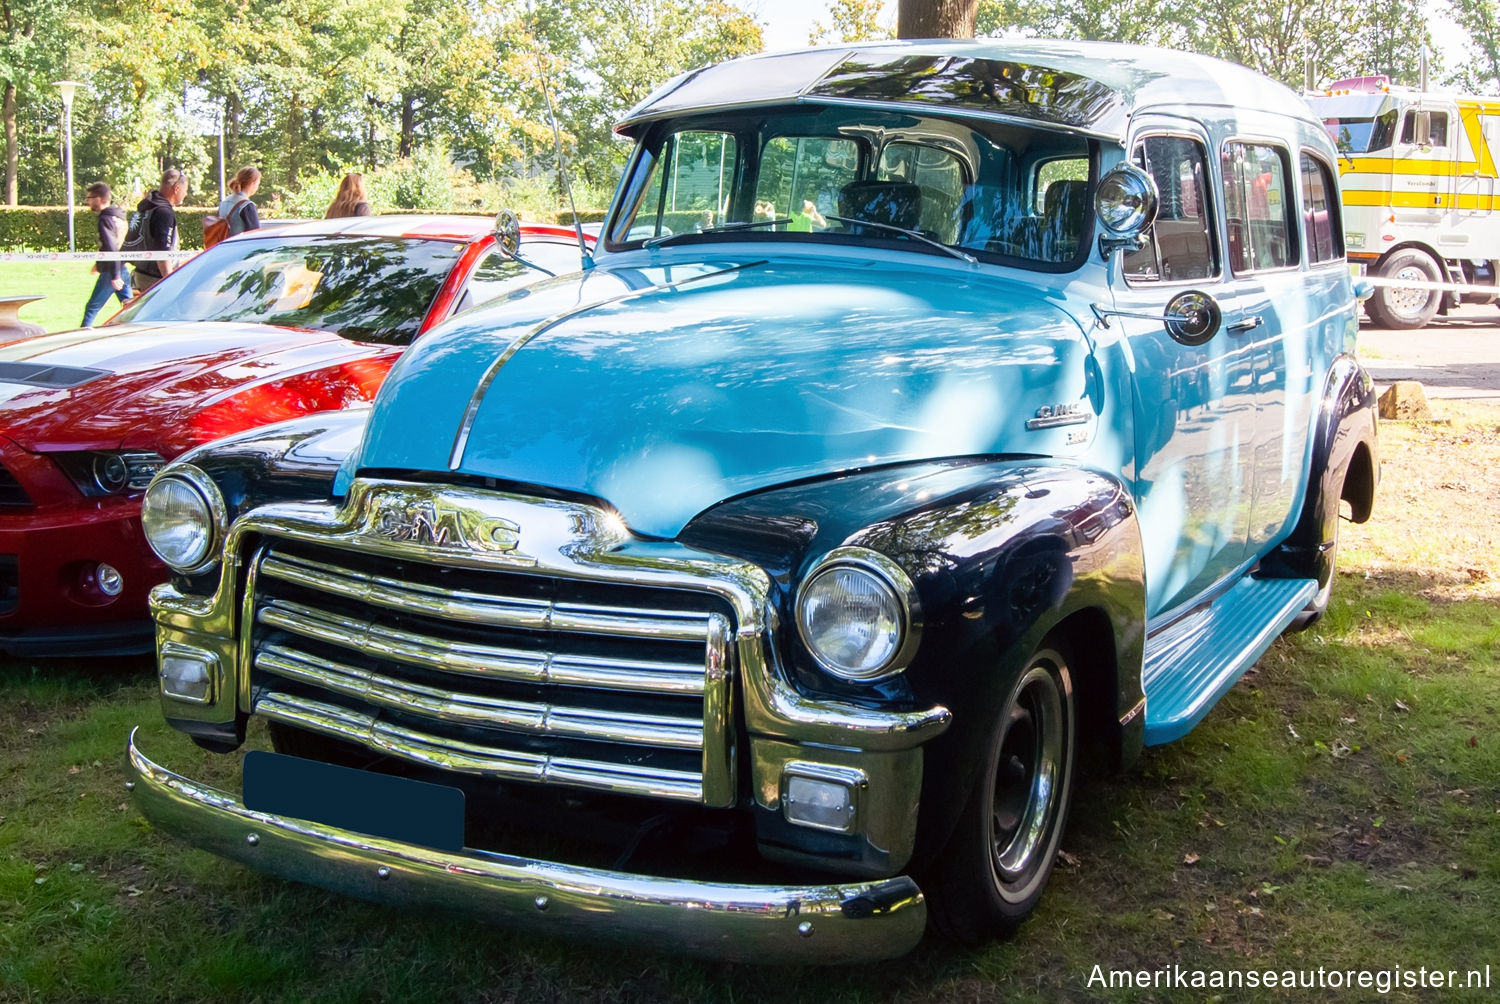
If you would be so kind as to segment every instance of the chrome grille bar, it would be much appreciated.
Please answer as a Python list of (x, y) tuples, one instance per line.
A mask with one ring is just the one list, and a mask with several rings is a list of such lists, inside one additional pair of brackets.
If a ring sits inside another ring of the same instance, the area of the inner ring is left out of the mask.
[(255, 656), (255, 666), (277, 676), (308, 683), (383, 707), (414, 712), (447, 721), (478, 726), (507, 728), (537, 734), (684, 749), (702, 749), (702, 720), (654, 715), (629, 714), (463, 694), (405, 681), (328, 660), (318, 660), (286, 646), (271, 644), (262, 647)]
[(553, 683), (637, 692), (691, 695), (703, 693), (704, 673), (702, 662), (677, 664), (662, 661), (606, 659), (577, 655), (562, 655), (452, 640), (341, 618), (301, 603), (277, 598), (256, 610), (258, 622), (307, 638), (446, 672), (531, 683)]
[(671, 611), (646, 611), (581, 604), (565, 604), (457, 590), (403, 581), (349, 569), (298, 556), (274, 553), (260, 562), (262, 575), (388, 609), (476, 625), (542, 631), (553, 630), (622, 637), (648, 638), (671, 641), (706, 641), (708, 634), (707, 617), (700, 613), (679, 613)]
[(404, 759), (444, 769), (494, 779), (553, 783), (618, 793), (699, 802), (704, 794), (699, 774), (577, 758), (558, 757), (522, 751), (497, 749), (424, 733), (328, 703), (273, 691), (259, 696), (254, 712), (270, 719), (374, 748)]

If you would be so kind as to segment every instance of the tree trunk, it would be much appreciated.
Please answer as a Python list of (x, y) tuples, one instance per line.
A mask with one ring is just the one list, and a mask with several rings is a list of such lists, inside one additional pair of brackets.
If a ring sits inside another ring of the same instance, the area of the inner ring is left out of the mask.
[(6, 145), (6, 163), (5, 182), (6, 206), (18, 206), (18, 179), (19, 153), (16, 123), (16, 85), (7, 79), (4, 86), (3, 105), (0, 115), (3, 119), (3, 126)]
[(898, 0), (897, 37), (901, 39), (946, 38), (973, 38), (975, 33), (975, 23), (978, 0)]
[(398, 157), (403, 159), (411, 157), (413, 147), (415, 118), (414, 97), (409, 93), (402, 93), (401, 98), (401, 118)]

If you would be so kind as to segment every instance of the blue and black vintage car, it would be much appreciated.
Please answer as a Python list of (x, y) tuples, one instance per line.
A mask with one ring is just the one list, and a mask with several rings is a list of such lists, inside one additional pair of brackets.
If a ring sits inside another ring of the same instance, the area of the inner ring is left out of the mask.
[(1280, 633), (1316, 620), (1330, 599), (1340, 517), (1368, 519), (1379, 470), (1371, 383), (1355, 358), (1356, 295), (1343, 252), (1334, 146), (1297, 95), (1243, 68), (1183, 53), (1096, 44), (940, 42), (820, 48), (715, 65), (670, 82), (617, 127), (636, 144), (591, 262), (450, 320), (400, 358), (371, 410), (295, 421), (201, 447), (160, 473), (145, 499), (145, 531), (175, 576), (153, 596), (165, 716), (205, 748), (234, 752), (259, 720), (276, 750), (245, 753), (241, 792), (212, 789), (130, 750), (138, 806), (161, 829), (265, 871), (392, 903), (448, 904), (540, 930), (640, 939), (724, 957), (845, 961), (901, 954), (932, 924), (964, 941), (1010, 932), (1037, 904), (1058, 849), (1080, 763), (1121, 763), (1189, 731)]

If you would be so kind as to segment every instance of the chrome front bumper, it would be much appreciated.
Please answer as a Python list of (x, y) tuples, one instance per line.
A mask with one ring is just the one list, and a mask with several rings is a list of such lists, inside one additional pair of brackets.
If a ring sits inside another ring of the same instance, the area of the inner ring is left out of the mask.
[(314, 823), (250, 811), (232, 794), (191, 781), (149, 760), (139, 751), (133, 731), (127, 749), (134, 804), (154, 826), (194, 845), (269, 874), (396, 906), (438, 906), (473, 913), (495, 922), (544, 933), (599, 940), (626, 941), (735, 961), (838, 964), (891, 958), (910, 951), (922, 937), (927, 913), (923, 895), (910, 879), (807, 886), (715, 884), (594, 869), (476, 850), (449, 853), (367, 836)]

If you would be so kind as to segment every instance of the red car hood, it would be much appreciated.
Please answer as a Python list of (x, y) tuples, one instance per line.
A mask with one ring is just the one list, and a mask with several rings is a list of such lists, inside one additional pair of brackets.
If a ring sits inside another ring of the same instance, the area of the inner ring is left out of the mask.
[[(243, 323), (178, 322), (122, 325), (45, 335), (0, 345), (0, 434), (31, 451), (137, 448), (154, 450), (169, 458), (206, 437), (193, 421), (212, 407), (294, 375), (305, 375), (297, 392), (317, 391), (319, 371), (337, 370), (339, 385), (367, 374), (373, 391), (402, 347), (353, 342), (328, 332)], [(331, 400), (328, 407), (342, 407), (354, 399)]]

